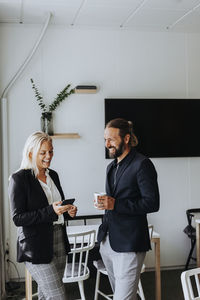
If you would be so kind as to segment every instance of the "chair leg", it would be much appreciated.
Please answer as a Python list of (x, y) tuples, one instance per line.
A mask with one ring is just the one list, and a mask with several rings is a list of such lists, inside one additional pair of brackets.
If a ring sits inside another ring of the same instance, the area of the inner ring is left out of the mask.
[(26, 300), (31, 300), (32, 298), (32, 277), (28, 270), (27, 270), (25, 266), (25, 284), (26, 296)]
[(81, 297), (81, 300), (86, 300), (84, 292), (84, 286), (83, 281), (78, 281), (79, 288)]
[(192, 240), (191, 243), (191, 247), (187, 260), (185, 267), (185, 270), (187, 270), (189, 265), (190, 260), (192, 256), (193, 251), (196, 243), (196, 240)]
[(100, 279), (100, 273), (97, 269), (96, 282), (95, 287), (95, 291), (94, 300), (97, 300), (98, 298), (98, 294)]
[(141, 299), (141, 300), (145, 300), (145, 298), (142, 286), (141, 281), (142, 280), (139, 280), (138, 287), (138, 293)]

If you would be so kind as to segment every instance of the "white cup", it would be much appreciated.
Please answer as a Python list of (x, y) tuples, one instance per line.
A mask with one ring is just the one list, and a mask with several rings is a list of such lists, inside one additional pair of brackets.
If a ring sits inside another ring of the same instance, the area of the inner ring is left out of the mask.
[(98, 203), (98, 196), (103, 196), (107, 194), (104, 192), (95, 192), (94, 195), (94, 201), (95, 199), (94, 204), (95, 208)]

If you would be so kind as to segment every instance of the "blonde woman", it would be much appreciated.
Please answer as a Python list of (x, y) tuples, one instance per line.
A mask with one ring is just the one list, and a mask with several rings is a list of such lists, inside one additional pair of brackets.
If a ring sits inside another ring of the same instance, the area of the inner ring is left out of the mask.
[(29, 136), (24, 146), (22, 162), (19, 170), (11, 176), (9, 184), (9, 193), (11, 204), (11, 210), (14, 223), (18, 228), (17, 249), (17, 262), (24, 262), (27, 268), (38, 285), (38, 299), (54, 300), (52, 299), (62, 300), (67, 299), (66, 293), (62, 281), (62, 276), (64, 271), (66, 256), (70, 248), (64, 224), (64, 219), (68, 214), (72, 217), (76, 216), (77, 208), (73, 205), (60, 205), (64, 199), (63, 191), (59, 179), (58, 174), (53, 170), (49, 168), (53, 155), (53, 147), (51, 137), (42, 132), (36, 132)]

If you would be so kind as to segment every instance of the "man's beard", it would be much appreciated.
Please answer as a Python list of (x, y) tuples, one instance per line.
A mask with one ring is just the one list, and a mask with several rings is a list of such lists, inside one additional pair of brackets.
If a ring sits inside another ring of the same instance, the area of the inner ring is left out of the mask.
[[(125, 149), (125, 145), (124, 141), (121, 141), (121, 142), (117, 148), (113, 146), (108, 148), (109, 155), (110, 158), (117, 158), (122, 155)], [(109, 150), (110, 149), (111, 149), (114, 148), (115, 150), (115, 152), (111, 153)]]

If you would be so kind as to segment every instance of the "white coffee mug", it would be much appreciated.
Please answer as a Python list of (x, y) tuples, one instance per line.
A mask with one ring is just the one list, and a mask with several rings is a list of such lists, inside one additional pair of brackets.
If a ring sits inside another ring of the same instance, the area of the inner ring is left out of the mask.
[(95, 202), (94, 200), (94, 205), (97, 205), (98, 203), (98, 196), (103, 196), (107, 194), (104, 192), (95, 192), (94, 194), (94, 198)]

